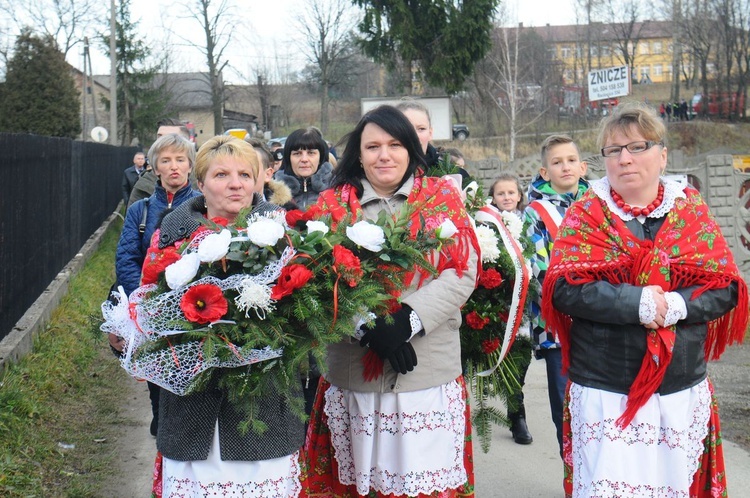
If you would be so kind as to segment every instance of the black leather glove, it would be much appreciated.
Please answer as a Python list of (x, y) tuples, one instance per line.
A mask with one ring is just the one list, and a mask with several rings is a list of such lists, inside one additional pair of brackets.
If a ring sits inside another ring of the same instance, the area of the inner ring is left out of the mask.
[(388, 358), (388, 360), (394, 370), (403, 374), (412, 371), (417, 364), (417, 356), (411, 342), (405, 342), (394, 351)]
[(363, 325), (362, 328), (365, 334), (360, 341), (360, 346), (369, 346), (383, 360), (388, 359), (402, 345), (411, 337), (412, 331), (409, 316), (413, 309), (407, 305), (403, 305), (401, 309), (389, 315), (394, 319), (391, 323), (387, 323), (385, 318), (381, 317), (375, 318), (373, 325)]

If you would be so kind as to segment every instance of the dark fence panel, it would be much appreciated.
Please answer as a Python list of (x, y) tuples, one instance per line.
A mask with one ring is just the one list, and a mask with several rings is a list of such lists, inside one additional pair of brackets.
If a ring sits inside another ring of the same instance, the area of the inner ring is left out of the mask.
[(60, 138), (0, 133), (0, 339), (6, 336), (18, 320), (116, 207), (121, 197), (119, 188), (123, 170), (131, 164), (135, 148), (83, 142)]

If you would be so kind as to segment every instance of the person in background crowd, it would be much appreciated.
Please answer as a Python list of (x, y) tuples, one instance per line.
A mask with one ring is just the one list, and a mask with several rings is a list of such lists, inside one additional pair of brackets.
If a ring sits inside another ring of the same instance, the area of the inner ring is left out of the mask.
[[(148, 198), (137, 201), (128, 208), (116, 252), (115, 264), (118, 284), (122, 286), (126, 294), (130, 295), (140, 285), (142, 268), (152, 235), (165, 213), (199, 194), (190, 187), (189, 176), (195, 161), (195, 146), (181, 135), (167, 134), (158, 139), (149, 150), (149, 161), (153, 166), (157, 180), (154, 192)], [(150, 433), (155, 436), (158, 428), (159, 396), (159, 385), (148, 382), (153, 417), (150, 426)], [(113, 334), (109, 334), (110, 345), (117, 351), (122, 351), (124, 344), (121, 338)]]
[(275, 179), (283, 182), (290, 188), (293, 198), (299, 209), (306, 210), (308, 206), (316, 202), (320, 193), (329, 187), (333, 170), (332, 165), (324, 159), (328, 157), (328, 146), (318, 130), (312, 127), (296, 130), (288, 136), (284, 146), (284, 155), (281, 166), (274, 176)]
[[(551, 252), (558, 230), (559, 224), (565, 212), (588, 188), (588, 182), (583, 178), (587, 170), (586, 162), (581, 161), (578, 147), (570, 137), (563, 135), (551, 135), (545, 139), (541, 147), (542, 166), (537, 176), (531, 183), (528, 194), (529, 204), (524, 211), (528, 229), (527, 234), (534, 245), (535, 253), (530, 259), (533, 275), (538, 281), (541, 289), (544, 282)], [(563, 407), (567, 378), (562, 372), (560, 344), (554, 332), (547, 329), (541, 313), (541, 295), (535, 300), (530, 300), (531, 335), (535, 350), (536, 359), (545, 359), (551, 414), (556, 430), (561, 456), (563, 451)]]
[[(152, 171), (146, 171), (140, 177), (133, 187), (128, 200), (127, 205), (129, 207), (138, 200), (147, 198), (153, 193), (157, 180), (156, 174)], [(157, 123), (157, 139), (168, 134), (179, 134), (189, 141), (190, 137), (190, 133), (186, 125), (176, 118), (164, 118)]]
[(134, 156), (132, 165), (124, 170), (123, 173), (121, 185), (124, 206), (127, 206), (131, 191), (139, 178), (146, 170), (145, 164), (146, 160), (145, 154), (142, 152), (137, 152)]
[[(522, 220), (524, 219), (525, 200), (520, 180), (516, 174), (506, 172), (499, 175), (489, 189), (490, 205), (502, 212), (509, 212), (515, 214)], [(515, 399), (516, 407), (512, 408), (509, 405), (507, 415), (511, 424), (510, 429), (514, 442), (518, 444), (530, 444), (534, 441), (527, 426), (523, 392), (522, 390), (529, 364), (525, 362), (518, 373), (517, 380), (521, 387)], [(519, 329), (519, 333), (528, 336), (528, 323), (523, 323)]]
[[(473, 496), (473, 469), (467, 392), (462, 373), (458, 327), (461, 322), (460, 309), (474, 290), (478, 263), (478, 247), (473, 228), (458, 193), (442, 178), (423, 176), (424, 156), (414, 127), (397, 108), (382, 105), (365, 114), (346, 140), (347, 144), (334, 175), (333, 188), (322, 193), (316, 207), (324, 213), (342, 207), (357, 220), (375, 220), (382, 211), (394, 216), (406, 205), (421, 206), (412, 215), (412, 236), (420, 229), (451, 220), (458, 229), (452, 249), (443, 248), (437, 256), (442, 270), (436, 277), (425, 275), (416, 270), (390, 319), (376, 318), (372, 326), (362, 326), (362, 341), (346, 341), (327, 347), (327, 376), (320, 381), (305, 448), (307, 478), (303, 483), (308, 496), (419, 496)], [(371, 348), (384, 363), (382, 374), (368, 382), (362, 359)]]
[(439, 152), (431, 143), (433, 135), (433, 128), (431, 123), (431, 119), (428, 108), (418, 101), (413, 99), (404, 98), (395, 106), (404, 114), (414, 127), (418, 136), (426, 162), (426, 166), (428, 170), (433, 167), (439, 162), (440, 156)]
[(273, 141), (269, 142), (268, 146), (271, 152), (273, 159), (274, 173), (280, 169), (282, 162), (284, 145), (277, 141)]
[[(268, 426), (262, 434), (250, 429), (243, 431), (239, 427), (245, 418), (243, 412), (234, 406), (226, 389), (220, 387), (222, 375), (229, 375), (229, 369), (218, 369), (205, 390), (181, 396), (162, 388), (157, 447), (162, 457), (161, 474), (155, 472), (155, 490), (165, 497), (243, 496), (296, 497), (301, 492), (299, 454), (304, 438), (303, 423), (280, 393), (273, 391), (262, 399), (254, 416)], [(203, 219), (223, 219), (231, 225), (241, 210), (252, 206), (251, 216), (281, 210), (278, 206), (267, 203), (255, 189), (260, 169), (257, 155), (249, 143), (232, 136), (218, 136), (207, 141), (197, 152), (195, 176), (202, 194), (183, 204), (165, 217), (149, 249), (149, 255), (155, 255), (189, 237), (202, 226)]]
[(563, 350), (563, 366), (570, 376), (565, 433), (566, 493), (576, 498), (616, 495), (620, 497), (661, 496), (726, 497), (726, 480), (717, 404), (706, 370), (707, 359), (717, 359), (728, 344), (742, 341), (748, 324), (748, 290), (722, 232), (699, 193), (684, 180), (676, 181), (663, 176), (668, 163), (667, 128), (652, 108), (636, 103), (621, 106), (601, 124), (598, 140), (606, 169), (606, 177), (593, 183), (590, 190), (566, 212), (555, 241), (543, 289), (543, 312), (550, 330), (558, 333)]
[(249, 143), (254, 149), (258, 157), (260, 164), (260, 169), (259, 178), (256, 187), (256, 191), (262, 193), (265, 200), (271, 203), (282, 207), (287, 210), (296, 209), (296, 205), (293, 201), (291, 191), (283, 182), (273, 179), (274, 167), (272, 153), (264, 143), (260, 139), (246, 136), (245, 141)]
[(513, 213), (523, 219), (526, 203), (520, 180), (514, 173), (500, 173), (491, 186), (488, 193), (491, 201), (491, 205), (501, 211), (505, 211)]

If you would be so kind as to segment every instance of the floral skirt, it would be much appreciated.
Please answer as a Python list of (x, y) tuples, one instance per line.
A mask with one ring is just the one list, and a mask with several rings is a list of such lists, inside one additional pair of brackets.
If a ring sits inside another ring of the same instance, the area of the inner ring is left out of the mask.
[(676, 498), (703, 498), (726, 496), (726, 478), (720, 431), (718, 407), (711, 383), (707, 379), (695, 386), (667, 396), (653, 395), (627, 427), (621, 430), (615, 423), (625, 405), (626, 396), (569, 383), (563, 418), (563, 455), (565, 471), (564, 488), (566, 497), (637, 498), (645, 497)]
[(391, 498), (408, 496), (441, 498), (474, 497), (473, 455), (468, 394), (464, 381), (461, 377), (449, 384), (417, 392), (397, 394), (355, 393), (337, 388), (321, 378), (308, 429), (306, 445), (303, 452), (302, 497), (322, 497), (353, 498), (362, 496)]

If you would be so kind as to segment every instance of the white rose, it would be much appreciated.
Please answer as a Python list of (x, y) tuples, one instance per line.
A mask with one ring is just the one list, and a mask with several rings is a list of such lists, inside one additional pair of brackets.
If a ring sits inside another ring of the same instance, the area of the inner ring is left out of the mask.
[(500, 251), (498, 245), (499, 240), (492, 229), (485, 225), (479, 224), (475, 229), (480, 249), (482, 263), (494, 263), (500, 255)]
[(183, 286), (190, 282), (196, 276), (200, 263), (200, 256), (196, 253), (191, 253), (183, 255), (181, 259), (168, 266), (165, 271), (165, 276), (168, 286), (173, 290)]
[(329, 227), (325, 223), (321, 221), (312, 220), (306, 222), (307, 229), (309, 234), (316, 232), (322, 232), (325, 236), (329, 231)]
[(512, 237), (517, 240), (520, 238), (523, 228), (523, 221), (515, 213), (505, 211), (500, 213), (505, 225), (508, 229)]
[(231, 240), (231, 234), (229, 230), (225, 229), (218, 233), (208, 234), (200, 243), (197, 251), (201, 262), (210, 263), (220, 260), (225, 257), (228, 251)]
[(275, 220), (267, 218), (261, 218), (248, 224), (247, 232), (251, 242), (260, 247), (271, 246), (275, 245), (278, 241), (278, 240), (284, 236), (285, 232), (284, 226)]
[(449, 219), (445, 219), (441, 224), (436, 230), (436, 234), (437, 238), (441, 240), (445, 240), (451, 238), (458, 230), (454, 223)]
[(346, 228), (347, 237), (359, 246), (374, 252), (380, 251), (385, 241), (384, 233), (381, 227), (370, 223), (366, 221), (359, 221), (352, 226)]

